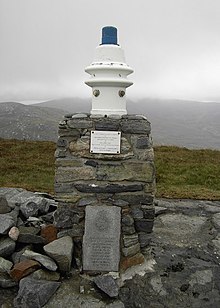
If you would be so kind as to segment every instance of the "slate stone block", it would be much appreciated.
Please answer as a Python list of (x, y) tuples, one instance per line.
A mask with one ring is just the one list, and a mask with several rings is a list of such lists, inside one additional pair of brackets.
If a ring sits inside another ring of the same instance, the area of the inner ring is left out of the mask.
[(153, 220), (143, 219), (135, 219), (135, 228), (137, 232), (142, 232), (151, 233), (153, 228)]
[(111, 206), (86, 206), (85, 230), (85, 234), (83, 238), (83, 269), (87, 271), (118, 271), (119, 264), (120, 258), (119, 244), (120, 236), (120, 222), (121, 218), (120, 211), (121, 211), (119, 207)]

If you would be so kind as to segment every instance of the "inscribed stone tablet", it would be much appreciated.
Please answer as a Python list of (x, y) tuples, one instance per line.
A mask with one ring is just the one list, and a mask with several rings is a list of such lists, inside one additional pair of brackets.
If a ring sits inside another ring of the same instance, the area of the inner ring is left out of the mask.
[(119, 264), (120, 258), (120, 225), (121, 217), (120, 208), (115, 206), (86, 206), (85, 229), (85, 234), (83, 238), (83, 269), (90, 271), (118, 271)]

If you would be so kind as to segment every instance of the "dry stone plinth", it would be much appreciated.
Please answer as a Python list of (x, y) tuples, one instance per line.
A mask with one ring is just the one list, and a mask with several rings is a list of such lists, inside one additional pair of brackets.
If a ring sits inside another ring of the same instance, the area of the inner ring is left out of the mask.
[(120, 221), (121, 219), (120, 208), (113, 206), (87, 206), (86, 211), (85, 234), (83, 240), (83, 269), (86, 271), (118, 271), (119, 267), (120, 255), (120, 248), (119, 244), (120, 238)]
[(73, 242), (71, 237), (69, 236), (65, 236), (50, 243), (44, 246), (44, 250), (47, 255), (54, 259), (57, 263), (60, 271), (68, 272), (70, 270), (73, 254)]
[[(149, 238), (153, 228), (153, 223), (155, 214), (154, 207), (155, 181), (154, 153), (152, 148), (151, 129), (150, 123), (144, 116), (134, 115), (113, 115), (105, 116), (85, 114), (81, 117), (76, 114), (66, 115), (59, 125), (59, 135), (56, 152), (55, 192), (58, 202), (58, 209), (54, 215), (56, 227), (61, 229), (57, 237), (69, 234), (77, 245), (77, 264), (87, 271), (103, 271), (120, 270), (120, 266), (112, 265), (118, 262), (105, 259), (103, 251), (108, 251), (110, 257), (114, 252), (116, 260), (122, 260), (128, 264), (137, 264), (145, 259), (140, 255), (150, 243)], [(118, 208), (120, 225), (114, 232), (114, 238), (121, 237), (119, 249), (108, 240), (104, 240), (94, 232), (92, 225), (96, 223), (93, 219), (92, 211), (103, 207), (112, 209), (108, 217), (115, 217), (115, 208)], [(142, 234), (149, 234), (147, 241)], [(100, 252), (95, 253), (95, 249)], [(132, 257), (132, 261), (127, 260)]]

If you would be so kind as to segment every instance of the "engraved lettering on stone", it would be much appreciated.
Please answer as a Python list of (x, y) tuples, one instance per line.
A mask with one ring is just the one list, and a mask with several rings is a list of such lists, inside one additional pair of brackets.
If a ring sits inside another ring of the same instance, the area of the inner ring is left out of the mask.
[(121, 132), (113, 131), (91, 131), (91, 138), (90, 151), (91, 153), (110, 154), (120, 154), (121, 136)]
[(85, 230), (85, 234), (83, 238), (83, 266), (84, 270), (97, 271), (118, 271), (120, 256), (119, 250), (120, 250), (119, 244), (120, 234), (120, 221), (121, 219), (120, 208), (113, 206), (87, 206), (86, 209)]

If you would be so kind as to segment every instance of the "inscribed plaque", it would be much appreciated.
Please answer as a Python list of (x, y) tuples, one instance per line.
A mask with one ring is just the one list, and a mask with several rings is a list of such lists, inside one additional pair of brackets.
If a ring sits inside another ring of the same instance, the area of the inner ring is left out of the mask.
[(90, 271), (118, 271), (119, 264), (120, 258), (120, 225), (121, 217), (120, 208), (115, 206), (86, 206), (85, 229), (85, 233), (83, 239), (83, 269)]
[(120, 154), (121, 134), (121, 132), (115, 131), (91, 131), (91, 136), (90, 151), (91, 153), (110, 154)]

